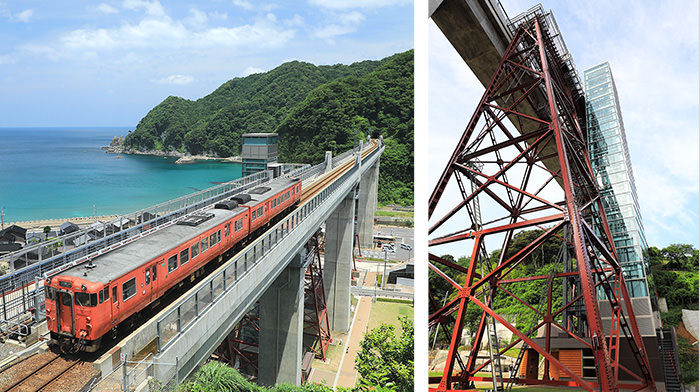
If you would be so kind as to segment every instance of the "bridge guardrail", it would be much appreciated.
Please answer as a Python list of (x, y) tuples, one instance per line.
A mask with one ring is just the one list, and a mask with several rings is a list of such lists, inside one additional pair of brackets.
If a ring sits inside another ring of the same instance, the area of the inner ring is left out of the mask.
[[(271, 171), (265, 171), (222, 184), (126, 215), (128, 217), (133, 217), (132, 221), (137, 221), (146, 214), (155, 215), (153, 219), (143, 221), (135, 226), (115, 233), (82, 246), (27, 266), (12, 274), (0, 277), (0, 320), (17, 323), (30, 310), (34, 311), (33, 317), (37, 322), (45, 319), (43, 296), (43, 290), (37, 282), (47, 274), (54, 273), (116, 248), (150, 233), (157, 228), (161, 228), (194, 211), (269, 180), (271, 176)], [(284, 164), (283, 169), (289, 176), (298, 177), (304, 180), (321, 173), (325, 167), (321, 164), (315, 165)], [(90, 229), (85, 229), (77, 233), (61, 237), (57, 241), (67, 241), (86, 234)], [(49, 242), (26, 250), (25, 254), (46, 247), (54, 246), (57, 242)], [(8, 256), (18, 257), (18, 252)], [(348, 157), (347, 151), (343, 156)], [(35, 284), (34, 290), (30, 287)]]
[[(343, 184), (351, 176), (360, 169), (356, 164), (352, 169), (343, 174), (343, 176), (300, 207), (293, 213), (275, 225), (274, 230), (259, 239), (249, 246), (246, 252), (227, 262), (224, 269), (200, 283), (199, 289), (185, 298), (180, 299), (170, 311), (157, 320), (156, 326), (157, 334), (157, 351), (160, 352), (168, 346), (215, 302), (236, 283), (282, 239), (288, 236), (307, 217)], [(371, 159), (382, 150), (379, 148), (363, 160)]]
[[(28, 265), (22, 268), (14, 273), (0, 278), (0, 291), (8, 293), (34, 281), (35, 277), (42, 276), (46, 273), (61, 266), (91, 255), (97, 255), (100, 250), (110, 250), (122, 243), (150, 230), (172, 222), (172, 221), (197, 209), (264, 182), (270, 178), (270, 171), (265, 171), (200, 191), (123, 216), (133, 222), (140, 222), (135, 226), (107, 236), (105, 231), (105, 236), (72, 249), (67, 244), (74, 243), (93, 229), (85, 229), (73, 234), (62, 236), (55, 240), (39, 244), (14, 253), (0, 260), (9, 262), (11, 266), (18, 260), (25, 259)], [(31, 262), (30, 254), (37, 255), (37, 261)], [(49, 258), (43, 259), (43, 255), (49, 255)], [(59, 248), (63, 248), (61, 252), (57, 252)]]

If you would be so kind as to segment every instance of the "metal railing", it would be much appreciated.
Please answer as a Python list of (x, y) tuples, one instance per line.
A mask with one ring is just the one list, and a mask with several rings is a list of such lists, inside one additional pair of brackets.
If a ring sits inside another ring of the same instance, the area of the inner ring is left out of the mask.
[(95, 228), (88, 228), (45, 242), (35, 245), (9, 255), (0, 260), (9, 262), (11, 267), (19, 260), (26, 262), (27, 266), (0, 278), (0, 291), (5, 292), (14, 291), (31, 282), (38, 276), (43, 276), (50, 271), (69, 263), (76, 263), (88, 257), (93, 257), (113, 249), (146, 233), (170, 224), (175, 220), (193, 211), (269, 180), (271, 172), (265, 171), (242, 178), (200, 191), (123, 216), (123, 218), (136, 223), (133, 227), (118, 231), (110, 235), (104, 229), (102, 238), (91, 239), (83, 245), (75, 246), (76, 242), (82, 239), (88, 240), (89, 233), (94, 232)]
[[(43, 288), (40, 284), (44, 277), (98, 256), (170, 225), (189, 214), (230, 196), (268, 181), (272, 178), (272, 171), (261, 172), (166, 202), (125, 216), (137, 225), (102, 238), (98, 238), (84, 245), (62, 252), (23, 268), (17, 272), (0, 277), (0, 319), (7, 322), (0, 325), (0, 332), (5, 331), (28, 318), (30, 309), (35, 322), (45, 319), (45, 305)], [(304, 180), (323, 172), (325, 163), (314, 165), (284, 164), (283, 171), (285, 176), (300, 178)], [(55, 241), (40, 244), (9, 256), (15, 260), (24, 255), (37, 250), (40, 255), (49, 247), (57, 249)], [(93, 229), (85, 229), (80, 232), (64, 236), (57, 240), (65, 243), (83, 235)], [(342, 154), (346, 158), (352, 151)]]
[[(254, 266), (272, 249), (283, 239), (292, 234), (297, 227), (329, 197), (354, 174), (360, 169), (357, 165), (345, 173), (313, 198), (299, 207), (296, 211), (278, 223), (269, 231), (250, 245), (244, 253), (240, 253), (226, 263), (222, 270), (206, 279), (200, 285), (198, 290), (186, 297), (181, 298), (170, 311), (158, 319), (156, 323), (157, 335), (157, 350), (160, 352), (175, 341), (195, 321), (240, 280)], [(382, 149), (378, 149), (363, 160), (371, 159)]]

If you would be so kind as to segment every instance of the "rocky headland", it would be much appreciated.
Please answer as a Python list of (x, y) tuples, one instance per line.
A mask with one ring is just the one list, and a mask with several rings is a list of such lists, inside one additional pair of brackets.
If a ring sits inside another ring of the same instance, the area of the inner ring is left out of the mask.
[(115, 136), (112, 140), (109, 145), (101, 148), (107, 153), (116, 154), (148, 155), (166, 157), (177, 157), (176, 164), (189, 164), (194, 163), (197, 161), (208, 161), (233, 162), (242, 163), (242, 158), (238, 156), (226, 157), (218, 157), (206, 155), (192, 155), (187, 152), (182, 152), (175, 150), (166, 151), (160, 150), (140, 150), (124, 147), (124, 137), (119, 136)]

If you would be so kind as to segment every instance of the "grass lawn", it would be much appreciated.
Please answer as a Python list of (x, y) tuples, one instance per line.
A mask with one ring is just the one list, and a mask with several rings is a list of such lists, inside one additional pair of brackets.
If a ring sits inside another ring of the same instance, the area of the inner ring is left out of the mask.
[(375, 212), (375, 216), (379, 216), (398, 217), (408, 217), (412, 218), (415, 214), (413, 212), (403, 211), (394, 211), (378, 210), (376, 211)]
[(400, 325), (399, 320), (399, 316), (406, 316), (410, 319), (414, 319), (414, 310), (413, 306), (409, 304), (378, 301), (376, 301), (372, 306), (369, 319), (368, 327), (370, 330), (379, 326), (383, 323), (394, 325), (398, 328)]

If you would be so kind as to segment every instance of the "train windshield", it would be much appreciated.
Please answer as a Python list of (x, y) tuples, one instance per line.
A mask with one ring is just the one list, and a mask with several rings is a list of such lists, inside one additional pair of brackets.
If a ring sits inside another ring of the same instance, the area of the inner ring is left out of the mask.
[(61, 294), (61, 299), (62, 305), (68, 307), (72, 306), (72, 297), (66, 293), (65, 292), (62, 296)]
[(81, 306), (89, 307), (96, 306), (97, 304), (97, 294), (95, 293), (91, 294), (79, 292), (80, 293), (75, 293), (75, 301), (76, 305)]

